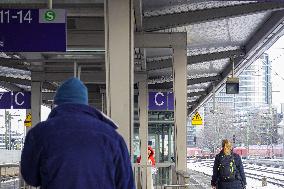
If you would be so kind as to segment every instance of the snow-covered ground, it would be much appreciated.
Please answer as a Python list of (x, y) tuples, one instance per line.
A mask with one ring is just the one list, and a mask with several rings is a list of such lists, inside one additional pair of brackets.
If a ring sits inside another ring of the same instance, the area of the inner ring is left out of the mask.
[(20, 161), (21, 151), (19, 150), (8, 150), (0, 149), (0, 164), (11, 163), (18, 163)]
[[(284, 180), (284, 169), (280, 168), (276, 168), (260, 166), (256, 165), (245, 164), (244, 167), (245, 167), (245, 171), (247, 174), (248, 177), (251, 174), (261, 177), (267, 176), (265, 177), (269, 178), (267, 179), (272, 178)], [(201, 172), (207, 175), (212, 175), (213, 160), (210, 161), (202, 161), (198, 162), (192, 161), (188, 161), (188, 165), (187, 163), (188, 169), (190, 169), (196, 171)], [(266, 187), (262, 187), (262, 183), (260, 180), (249, 178), (247, 177), (247, 189), (283, 189), (283, 187), (277, 186), (272, 184), (268, 182), (267, 186)], [(276, 173), (268, 173), (264, 172), (267, 170), (272, 171)], [(283, 181), (279, 183), (283, 184)]]

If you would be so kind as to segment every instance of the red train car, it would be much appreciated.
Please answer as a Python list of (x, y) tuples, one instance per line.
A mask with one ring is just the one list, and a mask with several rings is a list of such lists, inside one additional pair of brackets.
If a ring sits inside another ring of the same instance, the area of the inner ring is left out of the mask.
[(250, 145), (248, 151), (248, 155), (251, 156), (257, 157), (270, 158), (279, 157), (283, 157), (283, 145), (281, 144), (277, 144), (279, 145)]
[(235, 147), (233, 150), (233, 152), (239, 155), (240, 155), (241, 158), (247, 158), (248, 154), (248, 149), (244, 147)]
[(233, 150), (234, 152), (238, 154), (243, 158), (251, 157), (268, 158), (283, 157), (283, 145), (281, 144), (279, 145), (272, 145), (274, 146), (268, 145), (250, 145), (248, 149), (245, 147), (235, 147)]
[(202, 154), (202, 149), (201, 149), (197, 147), (193, 148), (187, 148), (187, 157), (200, 157)]

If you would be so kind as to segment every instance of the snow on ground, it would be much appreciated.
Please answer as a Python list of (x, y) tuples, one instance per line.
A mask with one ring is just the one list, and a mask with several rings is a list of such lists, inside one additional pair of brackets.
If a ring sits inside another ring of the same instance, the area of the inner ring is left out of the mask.
[[(194, 171), (201, 172), (207, 175), (209, 175), (211, 176), (213, 171), (212, 169), (213, 165), (213, 161), (206, 162), (209, 164), (210, 162), (211, 166), (212, 167), (207, 167), (209, 166), (205, 165), (206, 161), (200, 162), (195, 162), (192, 160), (190, 161), (188, 161), (187, 167), (192, 170)], [(259, 180), (254, 179), (250, 178), (247, 178), (247, 189), (283, 189), (283, 187), (279, 187), (275, 185), (268, 183), (269, 184), (265, 187), (262, 187), (262, 182)], [(272, 176), (275, 178), (284, 180), (284, 178), (283, 174), (281, 175), (277, 174), (270, 175), (273, 173), (265, 173), (255, 170), (245, 170), (245, 172), (259, 175), (268, 176), (268, 177)], [(270, 168), (270, 170), (272, 170), (284, 172), (284, 170), (279, 168)], [(259, 169), (260, 166), (252, 165), (250, 165), (250, 168)], [(210, 182), (210, 180), (207, 181)]]
[(0, 149), (0, 164), (9, 163), (18, 163), (20, 161), (21, 151), (19, 150), (10, 150)]

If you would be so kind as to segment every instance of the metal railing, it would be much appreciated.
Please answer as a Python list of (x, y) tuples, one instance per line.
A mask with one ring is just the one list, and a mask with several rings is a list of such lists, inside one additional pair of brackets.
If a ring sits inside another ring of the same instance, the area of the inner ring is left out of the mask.
[[(155, 167), (157, 169), (155, 173), (151, 175), (153, 180), (154, 189), (158, 189), (175, 188), (179, 187), (180, 188), (188, 188), (189, 184), (189, 176), (188, 172), (178, 171), (176, 173), (174, 163), (157, 163)], [(12, 189), (18, 189), (16, 188), (25, 189), (35, 189), (35, 187), (28, 186), (23, 180), (20, 174), (20, 167), (18, 163), (12, 163), (10, 164), (1, 164), (0, 167), (0, 188), (3, 189), (7, 188)], [(134, 164), (134, 168), (135, 180), (137, 181), (140, 179), (141, 173), (141, 167), (144, 167), (139, 164)], [(142, 188), (142, 186), (137, 186), (137, 189)], [(147, 165), (148, 168), (152, 167), (151, 165)], [(137, 182), (135, 183), (138, 184)]]
[(19, 163), (9, 163), (5, 164), (0, 164), (0, 189), (22, 189), (37, 189), (34, 187), (30, 186), (25, 183), (21, 176), (20, 171), (20, 167)]
[(18, 185), (19, 179), (19, 164), (13, 163), (8, 163), (6, 164), (0, 164), (0, 188), (3, 189), (7, 188), (11, 188), (15, 189), (18, 188), (19, 184)]
[[(155, 174), (151, 175), (153, 180), (154, 189), (173, 189), (178, 188), (183, 189), (188, 188), (193, 185), (201, 185), (199, 184), (194, 184), (190, 183), (190, 176), (188, 172), (184, 171), (176, 171), (174, 163), (157, 163), (155, 167), (157, 170)], [(141, 170), (143, 166), (139, 164), (134, 164), (134, 171), (137, 189), (143, 189), (142, 186), (143, 185), (141, 179)], [(153, 166), (147, 165), (148, 168)]]
[[(151, 175), (152, 177), (154, 188), (155, 189), (162, 189), (163, 187), (163, 185), (169, 184), (173, 182), (174, 164), (175, 163), (158, 163), (152, 168), (156, 169), (155, 173)], [(136, 183), (136, 187), (137, 189), (141, 189), (142, 187), (142, 182), (143, 182), (141, 178), (141, 170), (143, 166), (139, 164), (135, 163), (137, 164), (134, 164), (134, 175)], [(151, 165), (147, 165), (147, 168), (151, 168), (152, 167)]]
[(172, 188), (170, 189), (175, 188), (190, 188), (188, 187), (192, 184), (189, 183), (190, 174), (185, 171), (176, 171), (175, 174), (174, 182), (172, 184), (164, 185), (163, 189)]

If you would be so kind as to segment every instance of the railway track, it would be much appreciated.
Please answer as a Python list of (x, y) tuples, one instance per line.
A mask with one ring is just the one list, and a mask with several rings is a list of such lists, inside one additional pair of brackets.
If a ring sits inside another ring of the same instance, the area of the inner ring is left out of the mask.
[[(244, 166), (246, 177), (257, 180), (262, 181), (265, 176), (267, 180), (267, 183), (269, 183), (277, 186), (284, 187), (284, 179), (279, 179), (272, 176), (266, 175), (265, 175), (266, 173), (273, 174), (277, 176), (279, 176), (279, 175), (284, 177), (284, 168), (283, 171), (277, 171), (266, 169), (269, 167), (250, 167), (251, 164), (244, 163)], [(196, 162), (199, 163), (201, 167), (202, 166), (207, 167), (213, 169), (214, 160), (205, 160), (207, 161)], [(252, 173), (249, 171), (257, 171), (257, 173)], [(211, 175), (204, 173), (205, 175), (210, 176), (212, 176)]]

